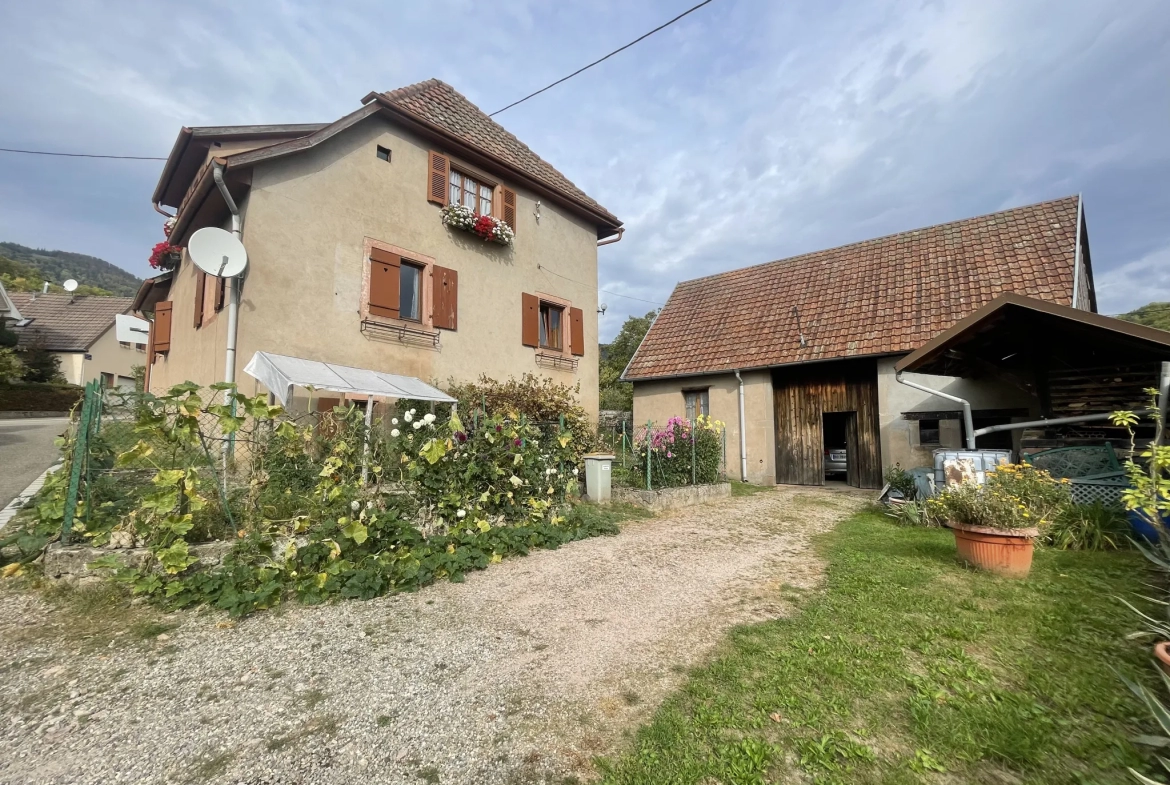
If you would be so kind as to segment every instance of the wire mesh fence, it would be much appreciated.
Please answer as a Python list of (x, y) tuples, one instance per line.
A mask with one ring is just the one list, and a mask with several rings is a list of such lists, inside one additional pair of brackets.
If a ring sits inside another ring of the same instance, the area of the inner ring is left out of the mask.
[(708, 418), (687, 419), (675, 417), (664, 423), (648, 422), (632, 426), (623, 421), (609, 429), (599, 430), (598, 440), (616, 456), (613, 471), (614, 482), (620, 485), (651, 490), (660, 488), (713, 483), (726, 478), (727, 457), (726, 430), (721, 424)]

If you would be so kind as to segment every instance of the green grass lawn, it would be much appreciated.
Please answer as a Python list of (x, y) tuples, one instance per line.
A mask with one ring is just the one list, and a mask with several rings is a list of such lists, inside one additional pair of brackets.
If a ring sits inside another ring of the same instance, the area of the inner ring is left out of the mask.
[(1148, 649), (1123, 639), (1139, 625), (1115, 597), (1139, 591), (1149, 576), (1139, 554), (1038, 551), (1030, 578), (1022, 581), (996, 577), (959, 566), (949, 530), (896, 527), (880, 514), (868, 511), (846, 521), (819, 543), (829, 563), (825, 589), (796, 599), (800, 609), (790, 618), (735, 629), (710, 664), (694, 670), (685, 686), (664, 704), (621, 759), (601, 762), (606, 784), (691, 783), (702, 785), (765, 783), (1131, 783), (1124, 766), (1145, 769), (1145, 759), (1128, 738), (1152, 730), (1147, 715), (1112, 670), (1151, 683)]

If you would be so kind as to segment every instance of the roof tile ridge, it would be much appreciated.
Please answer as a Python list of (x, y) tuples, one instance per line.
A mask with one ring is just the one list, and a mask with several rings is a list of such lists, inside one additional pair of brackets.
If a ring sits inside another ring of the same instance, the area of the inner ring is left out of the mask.
[[(482, 118), (495, 127), (567, 183), (590, 199), (583, 189), (575, 183), (546, 159), (530, 147), (522, 140), (497, 121), (454, 87), (435, 77), (426, 81), (394, 91), (396, 93), (414, 88), (418, 88), (423, 85), (440, 87), (464, 102), (478, 113)], [(406, 97), (416, 95), (421, 89), (402, 95)], [(549, 185), (556, 185), (538, 177)], [(414, 114), (407, 106), (402, 108)], [(392, 94), (386, 94), (388, 98)]]

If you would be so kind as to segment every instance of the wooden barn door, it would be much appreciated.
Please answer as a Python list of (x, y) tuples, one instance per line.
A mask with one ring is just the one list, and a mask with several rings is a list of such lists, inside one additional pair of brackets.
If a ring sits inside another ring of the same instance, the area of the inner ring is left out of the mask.
[(824, 413), (847, 413), (848, 484), (863, 488), (879, 488), (881, 484), (880, 428), (878, 408), (876, 365), (873, 361), (858, 360), (835, 362), (776, 370), (773, 378), (776, 436), (776, 482), (781, 484), (824, 485)]

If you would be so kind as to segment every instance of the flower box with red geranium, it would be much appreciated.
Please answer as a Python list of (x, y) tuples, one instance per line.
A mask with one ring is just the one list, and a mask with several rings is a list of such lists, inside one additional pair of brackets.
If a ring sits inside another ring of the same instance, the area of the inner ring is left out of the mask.
[(502, 245), (511, 245), (514, 238), (514, 233), (511, 227), (505, 222), (493, 216), (475, 213), (471, 208), (460, 204), (451, 204), (442, 208), (441, 214), (443, 224), (453, 228), (460, 229), (476, 235), (486, 242), (491, 242)]
[(177, 266), (181, 259), (181, 247), (173, 245), (166, 241), (163, 241), (156, 244), (153, 248), (148, 261), (152, 268), (165, 272), (173, 269)]

